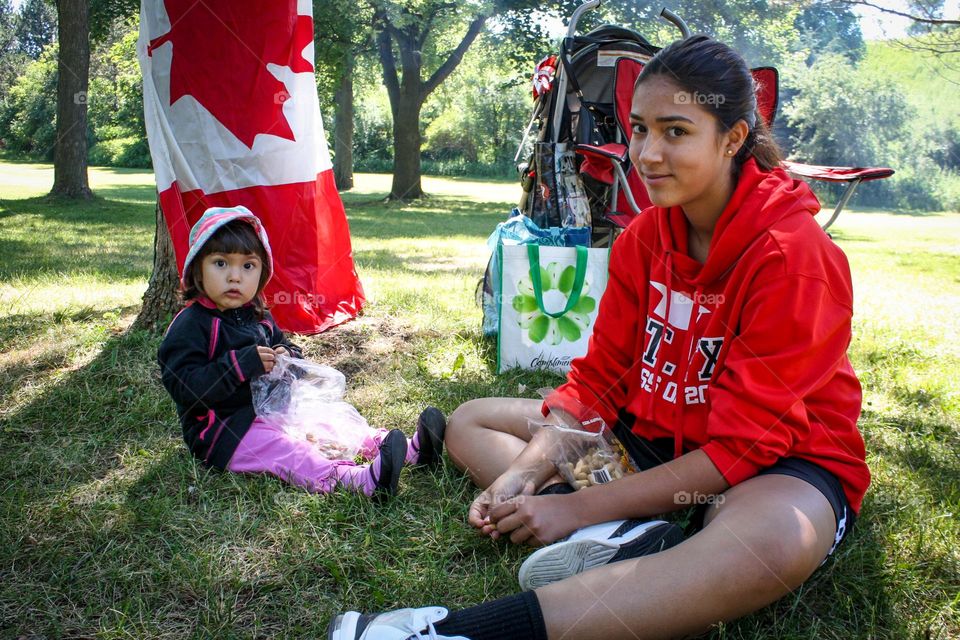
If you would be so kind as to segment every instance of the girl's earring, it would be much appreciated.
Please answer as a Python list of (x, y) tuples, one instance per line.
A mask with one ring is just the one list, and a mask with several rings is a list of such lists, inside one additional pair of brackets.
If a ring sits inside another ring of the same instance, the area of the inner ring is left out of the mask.
[(727, 156), (735, 154), (733, 153), (735, 152), (731, 149), (727, 149), (726, 152)]

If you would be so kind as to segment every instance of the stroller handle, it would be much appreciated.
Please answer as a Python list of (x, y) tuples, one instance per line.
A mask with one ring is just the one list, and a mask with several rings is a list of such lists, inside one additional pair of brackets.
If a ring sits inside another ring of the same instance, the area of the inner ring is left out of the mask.
[[(579, 21), (583, 14), (600, 6), (602, 0), (587, 0), (576, 8), (571, 16), (568, 28), (567, 37), (572, 38), (576, 35), (576, 28)], [(691, 31), (685, 21), (672, 11), (663, 6), (659, 15), (676, 26), (681, 32), (683, 38), (687, 38), (691, 36)]]
[(685, 39), (691, 36), (691, 31), (685, 22), (675, 13), (665, 7), (661, 11), (660, 16), (675, 25), (681, 32), (683, 38)]
[(576, 35), (576, 27), (579, 20), (584, 13), (600, 6), (602, 0), (588, 0), (576, 8), (571, 16), (568, 28), (567, 36), (571, 38)]

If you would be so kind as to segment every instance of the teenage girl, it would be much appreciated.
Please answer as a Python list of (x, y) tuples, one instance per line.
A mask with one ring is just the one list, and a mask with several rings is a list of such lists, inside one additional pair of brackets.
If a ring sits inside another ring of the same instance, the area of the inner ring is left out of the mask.
[[(648, 63), (637, 81), (631, 108), (630, 157), (655, 206), (638, 217), (613, 244), (608, 285), (586, 357), (574, 362), (566, 383), (547, 401), (486, 398), (465, 403), (451, 417), (447, 434), (448, 454), (483, 490), (470, 507), (468, 521), (483, 534), (542, 547), (521, 568), (521, 585), (533, 590), (456, 612), (433, 606), (366, 617), (352, 612), (334, 619), (330, 638), (464, 637), (474, 640), (493, 638), (667, 638), (695, 634), (770, 604), (803, 584), (848, 534), (869, 482), (863, 441), (857, 427), (862, 392), (846, 353), (851, 338), (852, 286), (846, 257), (813, 220), (820, 204), (805, 184), (791, 179), (779, 166), (780, 155), (758, 113), (752, 76), (742, 58), (726, 46), (702, 35), (669, 45)], [(641, 472), (575, 492), (560, 483), (542, 438), (530, 435), (528, 422), (552, 411), (576, 419), (581, 404), (596, 410), (614, 430)], [(699, 503), (700, 529), (678, 544), (663, 528), (622, 521), (676, 510)]]
[(163, 384), (175, 402), (186, 442), (192, 454), (210, 466), (239, 473), (262, 473), (272, 475), (313, 492), (329, 492), (338, 486), (367, 495), (394, 495), (403, 464), (436, 465), (441, 454), (445, 422), (441, 413), (432, 407), (421, 413), (416, 433), (409, 443), (401, 430), (370, 429), (360, 453), (369, 463), (324, 458), (309, 440), (290, 437), (278, 426), (255, 415), (250, 386), (252, 378), (271, 371), (279, 354), (300, 359), (301, 349), (289, 342), (264, 306), (262, 292), (273, 272), (273, 259), (267, 235), (260, 221), (246, 207), (209, 208), (190, 231), (190, 245), (183, 269), (182, 286), (186, 307), (172, 320), (158, 352)]

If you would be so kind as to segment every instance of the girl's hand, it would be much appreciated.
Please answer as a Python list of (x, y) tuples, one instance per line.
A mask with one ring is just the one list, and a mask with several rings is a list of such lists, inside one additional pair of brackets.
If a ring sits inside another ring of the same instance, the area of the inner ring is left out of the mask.
[(586, 524), (580, 521), (575, 503), (575, 493), (566, 495), (520, 496), (492, 508), (488, 517), (500, 535), (509, 535), (511, 542), (518, 544), (525, 543), (536, 547), (552, 543)]
[(274, 367), (276, 360), (276, 353), (271, 347), (257, 346), (257, 350), (264, 368), (265, 373), (269, 373)]
[(479, 494), (470, 507), (468, 517), (468, 523), (478, 529), (482, 535), (490, 535), (494, 540), (501, 535), (489, 518), (491, 509), (519, 496), (531, 496), (536, 488), (532, 479), (525, 473), (513, 471), (506, 471), (485, 490)]

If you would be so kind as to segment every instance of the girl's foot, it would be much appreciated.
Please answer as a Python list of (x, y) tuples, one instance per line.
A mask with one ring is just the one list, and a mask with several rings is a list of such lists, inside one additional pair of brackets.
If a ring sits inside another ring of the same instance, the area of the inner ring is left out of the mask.
[(446, 419), (443, 413), (434, 407), (428, 407), (419, 415), (416, 432), (410, 441), (406, 456), (406, 463), (422, 466), (433, 467), (438, 465), (441, 459), (446, 425)]
[(399, 429), (394, 429), (387, 434), (379, 448), (379, 453), (375, 459), (368, 464), (360, 466), (344, 465), (338, 468), (340, 484), (349, 489), (355, 490), (377, 499), (382, 499), (396, 494), (400, 474), (408, 447), (406, 436)]
[(400, 473), (404, 464), (405, 455), (408, 447), (406, 436), (398, 429), (394, 429), (386, 437), (380, 447), (378, 457), (369, 464), (374, 485), (373, 497), (380, 499), (396, 495)]
[(537, 550), (523, 562), (519, 572), (519, 582), (524, 591), (541, 587), (604, 564), (651, 554), (673, 547), (683, 541), (683, 532), (677, 525), (658, 520), (647, 521), (633, 520), (611, 521), (590, 526), (576, 531), (566, 538)]

